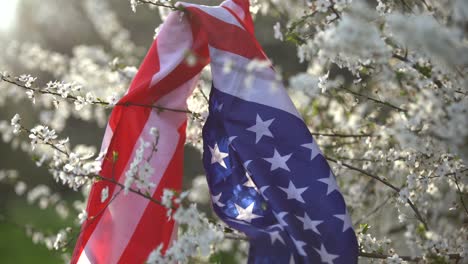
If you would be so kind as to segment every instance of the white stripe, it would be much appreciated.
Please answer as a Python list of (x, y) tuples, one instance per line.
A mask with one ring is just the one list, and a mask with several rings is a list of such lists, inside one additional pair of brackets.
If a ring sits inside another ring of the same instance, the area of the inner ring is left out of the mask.
[[(126, 195), (122, 192), (108, 207), (102, 216), (94, 231), (88, 241), (79, 259), (78, 263), (89, 263), (88, 256), (91, 260), (91, 263), (95, 263), (96, 259), (92, 256), (103, 254), (103, 252), (94, 252), (104, 240), (111, 248), (110, 252), (106, 252), (108, 259), (106, 259), (106, 263), (117, 263), (139, 223), (149, 201), (136, 194), (130, 192)], [(159, 129), (160, 136), (158, 150), (153, 156), (150, 165), (156, 170), (150, 181), (158, 185), (168, 166), (172, 158), (177, 146), (179, 138), (178, 129), (186, 119), (186, 114), (169, 111), (158, 112), (157, 110), (153, 110), (140, 136), (145, 142), (153, 142), (154, 138), (149, 134), (150, 128), (154, 126)], [(198, 75), (192, 79), (157, 101), (169, 108), (186, 109), (186, 101), (188, 96), (192, 91), (198, 80)], [(123, 184), (125, 181), (125, 174), (134, 158), (135, 152), (139, 145), (138, 140), (122, 176), (120, 177), (119, 182)], [(148, 157), (151, 152), (151, 148), (147, 148), (143, 156)], [(157, 188), (153, 189), (153, 194)]]
[(186, 18), (185, 14), (177, 12), (172, 12), (165, 21), (157, 37), (157, 51), (159, 58), (160, 69), (152, 78), (151, 87), (165, 77), (175, 69), (185, 58), (193, 43), (193, 39), (190, 25)]
[(241, 7), (234, 2), (232, 1), (225, 1), (220, 5), (228, 8), (232, 11), (242, 20), (244, 20), (245, 16), (245, 13), (242, 7)]
[(225, 22), (236, 26), (243, 30), (245, 30), (244, 28), (238, 21), (229, 11), (224, 8), (217, 6), (211, 6), (199, 5), (187, 3), (181, 3), (183, 6), (188, 7), (194, 7), (201, 10), (207, 14), (212, 16), (220, 20)]
[(78, 260), (77, 264), (92, 264), (87, 256), (85, 251), (84, 250), (80, 256), (79, 260)]
[[(236, 54), (214, 48), (210, 46), (211, 67), (214, 87), (223, 92), (247, 101), (253, 102), (272, 107), (285, 111), (301, 119), (300, 115), (294, 106), (284, 87), (280, 81), (276, 80), (276, 74), (270, 67), (262, 68), (250, 73), (246, 71), (246, 67), (251, 60)], [(233, 68), (229, 73), (224, 73), (223, 68), (226, 63), (233, 63)], [(246, 78), (253, 78), (251, 85), (247, 87), (246, 82)]]
[(100, 153), (106, 153), (113, 135), (113, 131), (109, 124), (109, 122), (106, 127), (105, 133), (103, 139), (101, 146)]

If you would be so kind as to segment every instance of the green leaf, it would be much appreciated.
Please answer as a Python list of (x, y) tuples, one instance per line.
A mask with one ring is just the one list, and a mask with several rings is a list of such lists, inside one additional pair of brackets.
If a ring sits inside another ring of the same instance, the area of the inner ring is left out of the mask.
[(414, 67), (419, 72), (423, 75), (428, 78), (431, 78), (432, 72), (432, 68), (427, 66), (422, 66), (418, 64), (415, 64)]
[(301, 45), (305, 43), (305, 41), (300, 37), (298, 33), (294, 32), (289, 32), (291, 33), (287, 33), (286, 37), (286, 41), (290, 42), (296, 45)]
[(118, 153), (117, 151), (113, 151), (113, 163), (115, 163), (118, 159), (119, 154)]
[(426, 230), (423, 224), (421, 223), (420, 223), (417, 228), (416, 231), (416, 233), (422, 237), (425, 237), (425, 234)]
[(359, 226), (361, 231), (360, 232), (360, 233), (365, 234), (366, 234), (370, 227), (367, 223), (363, 223), (365, 224), (360, 224), (360, 226)]

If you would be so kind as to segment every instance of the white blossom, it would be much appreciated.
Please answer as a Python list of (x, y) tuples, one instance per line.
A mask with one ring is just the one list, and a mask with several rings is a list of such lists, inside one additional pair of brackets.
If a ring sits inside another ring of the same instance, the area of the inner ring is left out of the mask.
[(159, 135), (159, 131), (157, 127), (151, 127), (150, 130), (150, 135), (155, 136), (155, 137)]
[(402, 264), (407, 262), (405, 261), (404, 261), (396, 254), (392, 255), (392, 256), (387, 258), (386, 261), (387, 264)]
[(30, 88), (33, 83), (34, 83), (37, 78), (38, 77), (33, 77), (30, 75), (22, 74), (24, 75), (21, 75), (18, 79), (19, 81), (24, 83), (25, 87), (26, 87)]
[(82, 109), (86, 103), (86, 102), (85, 98), (81, 96), (77, 96), (77, 98), (74, 103), (75, 105), (75, 109), (78, 111)]
[(104, 203), (107, 199), (109, 195), (109, 186), (107, 186), (101, 190), (101, 203)]
[(136, 0), (130, 0), (130, 2), (131, 8), (133, 12), (136, 12), (136, 8), (138, 4), (138, 1)]
[(88, 218), (88, 214), (86, 210), (82, 210), (80, 214), (78, 215), (78, 219), (80, 224), (84, 223), (87, 219)]
[(15, 187), (15, 190), (16, 194), (20, 196), (24, 194), (27, 188), (27, 186), (25, 182), (21, 181), (17, 182), (17, 183)]
[(273, 28), (274, 30), (274, 38), (279, 40), (282, 41), (283, 41), (283, 35), (281, 31), (281, 25), (278, 21), (274, 26)]
[(27, 91), (26, 92), (26, 93), (28, 97), (32, 102), (34, 105), (35, 103), (35, 95), (33, 90), (29, 90)]
[(107, 97), (107, 103), (111, 106), (112, 106), (116, 105), (119, 99), (118, 98), (116, 93), (115, 93), (111, 94), (111, 95)]
[(13, 128), (13, 132), (14, 134), (18, 134), (20, 132), (21, 126), (20, 124), (21, 118), (19, 114), (15, 114), (13, 118), (11, 120), (11, 125)]

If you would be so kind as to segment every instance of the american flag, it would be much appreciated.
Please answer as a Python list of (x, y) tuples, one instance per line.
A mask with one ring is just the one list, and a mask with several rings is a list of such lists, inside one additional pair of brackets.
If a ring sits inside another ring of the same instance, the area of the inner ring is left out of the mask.
[[(347, 211), (343, 197), (339, 191), (334, 175), (302, 119), (295, 109), (285, 90), (279, 83), (277, 87), (272, 86), (275, 82), (275, 74), (271, 68), (266, 68), (257, 74), (262, 78), (256, 78), (251, 87), (237, 80), (245, 80), (249, 73), (241, 73), (234, 71), (226, 75), (220, 66), (212, 64), (213, 78), (213, 86), (211, 91), (209, 116), (203, 130), (204, 150), (204, 164), (212, 197), (213, 207), (218, 216), (231, 226), (246, 234), (250, 240), (249, 263), (357, 263), (358, 248), (350, 217)], [(234, 61), (238, 67), (246, 67), (250, 59), (211, 47), (210, 56), (221, 61)]]
[[(113, 110), (103, 142), (103, 149), (107, 154), (103, 162), (101, 175), (125, 183), (125, 173), (131, 165), (139, 140), (152, 141), (148, 132), (152, 126), (160, 130), (158, 152), (150, 162), (155, 171), (149, 180), (157, 186), (150, 191), (153, 198), (160, 199), (164, 188), (180, 190), (181, 186), (186, 117), (183, 112), (161, 111), (136, 105), (152, 105), (175, 109), (185, 109), (187, 98), (195, 87), (200, 71), (211, 60), (213, 83), (209, 101), (209, 116), (203, 130), (204, 149), (203, 160), (208, 179), (214, 210), (222, 220), (232, 227), (246, 234), (250, 241), (249, 263), (357, 263), (358, 246), (344, 200), (336, 184), (335, 177), (281, 83), (277, 83), (275, 71), (270, 66), (249, 70), (255, 61), (269, 61), (255, 38), (248, 0), (227, 0), (217, 8), (184, 3), (185, 15), (175, 11), (168, 17), (149, 51), (127, 93)], [(177, 229), (172, 221), (168, 221), (165, 209), (133, 193), (116, 196), (111, 203), (101, 201), (100, 193), (103, 188), (109, 188), (109, 197), (113, 197), (120, 189), (104, 180), (93, 185), (87, 207), (88, 217), (84, 224), (71, 263), (143, 263), (152, 249), (162, 244), (167, 248), (175, 237)], [(187, 50), (200, 59), (195, 64), (186, 62)], [(118, 152), (118, 161), (113, 160), (113, 154)], [(226, 70), (226, 65), (233, 65), (232, 71)]]

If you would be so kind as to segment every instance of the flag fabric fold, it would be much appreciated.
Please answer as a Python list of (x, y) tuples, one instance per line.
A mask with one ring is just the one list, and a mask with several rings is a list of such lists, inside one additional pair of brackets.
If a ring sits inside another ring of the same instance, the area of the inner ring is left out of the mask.
[[(182, 181), (183, 149), (185, 138), (186, 114), (168, 109), (186, 109), (186, 101), (196, 85), (200, 71), (210, 62), (213, 79), (209, 102), (209, 116), (203, 129), (204, 152), (203, 159), (215, 213), (228, 225), (246, 234), (250, 241), (249, 263), (357, 263), (357, 242), (343, 197), (339, 191), (333, 173), (274, 71), (268, 64), (268, 59), (256, 39), (248, 0), (227, 0), (217, 7), (181, 3), (185, 12), (173, 12), (166, 20), (143, 62), (127, 93), (114, 108), (104, 137), (102, 149), (107, 153), (103, 161), (101, 175), (137, 189), (141, 187), (159, 201), (165, 188), (180, 190)], [(87, 208), (88, 217), (84, 224), (73, 255), (72, 263), (143, 263), (153, 249), (162, 244), (167, 248), (175, 237), (176, 229), (173, 222), (167, 219), (165, 208), (149, 201), (134, 193), (120, 194), (120, 187), (106, 181), (99, 181), (92, 186)], [(158, 151), (152, 155), (150, 146), (155, 140), (154, 127), (158, 132)], [(148, 173), (144, 180), (151, 184), (141, 184), (141, 178), (136, 179), (133, 175), (142, 170)], [(109, 188), (109, 199), (101, 201), (101, 190)], [(195, 63), (186, 61), (188, 52), (197, 58)]]

